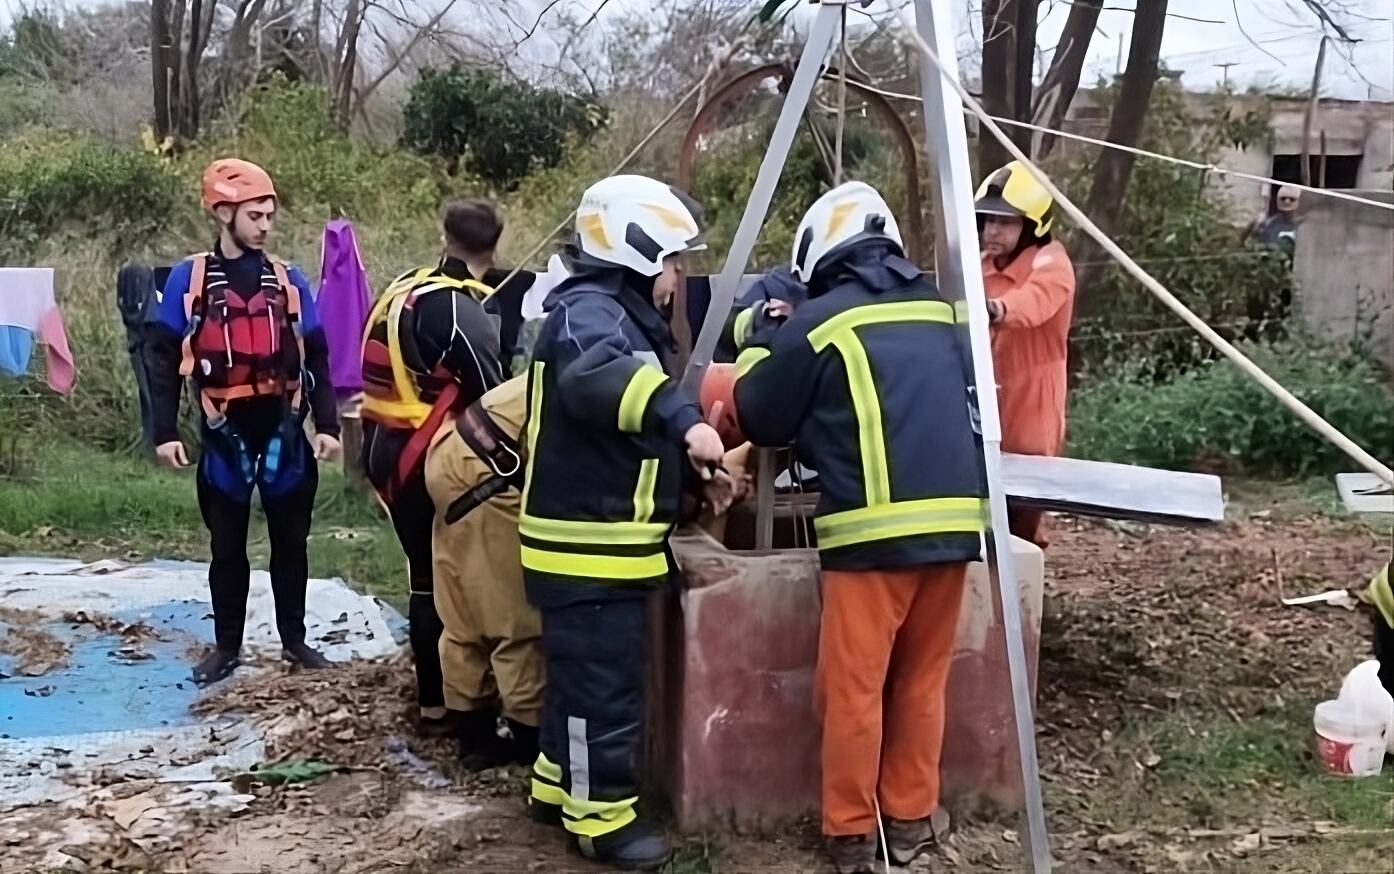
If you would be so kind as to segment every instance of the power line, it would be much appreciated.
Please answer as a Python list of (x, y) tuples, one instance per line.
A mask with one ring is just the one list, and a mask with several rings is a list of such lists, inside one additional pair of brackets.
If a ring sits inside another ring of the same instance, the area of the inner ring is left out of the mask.
[[(1316, 196), (1323, 196), (1357, 203), (1394, 212), (1394, 203), (1386, 203), (1331, 189), (1317, 188), (1226, 168), (1209, 163), (1204, 163), (1162, 154), (1078, 134), (997, 116), (987, 116), (997, 123), (1023, 128), (1086, 143), (1131, 153), (1135, 155), (1185, 166), (1201, 171), (1279, 186), (1287, 185)], [(923, 102), (919, 96), (888, 91), (849, 79), (849, 85), (882, 96), (916, 102)], [(970, 109), (964, 108), (964, 114), (973, 114)]]

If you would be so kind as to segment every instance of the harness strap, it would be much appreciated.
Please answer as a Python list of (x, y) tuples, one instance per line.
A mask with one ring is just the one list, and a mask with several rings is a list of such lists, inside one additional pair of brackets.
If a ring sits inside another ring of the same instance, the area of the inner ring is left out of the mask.
[(184, 295), (183, 306), (186, 319), (186, 327), (181, 349), (180, 375), (186, 378), (194, 374), (195, 358), (193, 350), (193, 340), (202, 318), (202, 303), (206, 273), (208, 253), (200, 253), (192, 257), (192, 271), (188, 287)]
[(511, 488), (522, 489), (523, 479), (520, 441), (503, 430), (478, 404), (470, 406), (456, 421), (456, 431), (472, 452), (489, 466), (494, 475), (453, 501), (447, 509), (444, 517), (446, 524), (454, 524), (480, 505)]
[(459, 396), (459, 386), (452, 382), (445, 387), (432, 406), (425, 422), (412, 433), (399, 456), (395, 475), (388, 484), (389, 493), (387, 498), (389, 502), (418, 469), (434, 435), (451, 411)]

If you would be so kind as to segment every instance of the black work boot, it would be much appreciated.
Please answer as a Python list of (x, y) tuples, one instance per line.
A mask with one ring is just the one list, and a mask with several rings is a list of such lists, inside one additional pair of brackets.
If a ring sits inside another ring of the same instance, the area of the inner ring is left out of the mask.
[(282, 659), (292, 665), (308, 670), (321, 670), (333, 667), (334, 663), (325, 658), (322, 654), (304, 642), (283, 645)]
[(827, 838), (826, 845), (828, 853), (838, 874), (875, 874), (876, 844), (869, 836), (840, 836)]
[(492, 710), (479, 710), (461, 713), (457, 721), (460, 758), (461, 766), (470, 771), (481, 771), (504, 766), (512, 762), (512, 747), (509, 741), (499, 735), (496, 713)]
[(207, 652), (193, 670), (191, 677), (194, 683), (201, 687), (206, 686), (226, 678), (241, 664), (238, 651), (214, 647)]
[(512, 762), (517, 765), (530, 766), (537, 760), (539, 753), (539, 727), (526, 725), (509, 718), (507, 724), (512, 737), (511, 745), (512, 751)]
[(436, 718), (437, 717), (418, 716), (416, 727), (416, 734), (423, 738), (438, 739), (456, 737), (459, 732), (458, 723), (463, 714), (459, 711), (447, 710), (444, 716)]
[(667, 864), (672, 855), (672, 845), (661, 828), (640, 819), (622, 829), (616, 835), (580, 841), (583, 855), (606, 864), (612, 865), (622, 870), (637, 870), (648, 871), (657, 870)]
[(533, 821), (543, 825), (554, 826), (563, 826), (562, 808), (558, 805), (550, 804), (529, 796), (527, 803), (529, 816)]

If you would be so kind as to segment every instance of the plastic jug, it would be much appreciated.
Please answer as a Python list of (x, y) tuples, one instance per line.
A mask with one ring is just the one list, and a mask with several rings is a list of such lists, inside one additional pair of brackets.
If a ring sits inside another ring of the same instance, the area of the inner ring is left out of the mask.
[(1378, 676), (1379, 664), (1377, 660), (1368, 660), (1349, 672), (1343, 682), (1338, 700), (1352, 702), (1362, 714), (1366, 714), (1373, 718), (1383, 717), (1387, 727), (1386, 732), (1387, 750), (1390, 755), (1394, 755), (1394, 700), (1384, 688)]
[(1338, 699), (1319, 703), (1315, 708), (1314, 722), (1317, 758), (1329, 773), (1347, 777), (1361, 777), (1378, 776), (1381, 772), (1387, 745), (1386, 737), (1389, 727), (1383, 716), (1366, 710), (1355, 701)]

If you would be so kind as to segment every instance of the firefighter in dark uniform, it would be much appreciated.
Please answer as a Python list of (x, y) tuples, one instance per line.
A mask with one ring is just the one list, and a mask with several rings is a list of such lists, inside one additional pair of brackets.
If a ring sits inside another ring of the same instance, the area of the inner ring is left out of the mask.
[(615, 176), (590, 187), (577, 210), (571, 276), (553, 291), (530, 371), (525, 489), (519, 525), (522, 564), (529, 598), (540, 610), (547, 680), (530, 802), (536, 819), (559, 821), (577, 838), (584, 855), (627, 869), (654, 869), (668, 861), (671, 846), (659, 827), (636, 812), (642, 744), (646, 595), (666, 582), (673, 568), (666, 545), (692, 465), (709, 477), (724, 454), (720, 436), (703, 420), (695, 399), (682, 395), (673, 374), (675, 347), (666, 317), (683, 270), (683, 253), (701, 248), (700, 209), (689, 197), (658, 181), (638, 176)]
[(885, 819), (885, 854), (894, 865), (907, 865), (933, 842), (930, 817), (937, 805), (946, 684), (967, 566), (980, 552), (985, 492), (968, 386), (972, 383), (953, 308), (906, 258), (893, 216), (882, 197), (864, 183), (850, 182), (828, 193), (811, 207), (796, 234), (792, 269), (808, 287), (808, 298), (793, 305), (756, 304), (736, 366), (735, 405), (743, 433), (758, 446), (793, 445), (801, 463), (818, 470), (822, 493), (814, 520), (823, 571), (823, 602), (815, 699), (823, 722), (823, 829), (838, 872), (868, 874), (876, 863), (877, 799)]
[(458, 734), (465, 751), (494, 744), (498, 724), (488, 710), (456, 715), (446, 710), (438, 645), (443, 628), (434, 603), (431, 539), (435, 510), (423, 476), (426, 451), (439, 428), (501, 382), (497, 327), (481, 305), (493, 290), (479, 279), (493, 278), (492, 259), (501, 228), (490, 203), (465, 200), (447, 207), (444, 218), (444, 258), (438, 263), (417, 269), (396, 279), (377, 301), (366, 323), (363, 346), (364, 438), (361, 462), (367, 477), (387, 508), (408, 561), (410, 638), (416, 665), (420, 732), (426, 735)]

